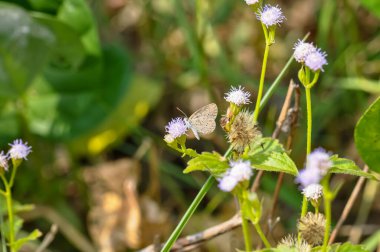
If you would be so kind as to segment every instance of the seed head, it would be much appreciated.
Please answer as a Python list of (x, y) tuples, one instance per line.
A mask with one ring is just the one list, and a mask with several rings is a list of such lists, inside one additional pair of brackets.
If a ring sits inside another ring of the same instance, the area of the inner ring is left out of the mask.
[(251, 94), (247, 91), (244, 91), (244, 87), (239, 86), (238, 88), (234, 87), (231, 87), (230, 91), (227, 93), (225, 93), (225, 97), (224, 97), (227, 102), (233, 103), (238, 106), (244, 105), (250, 103), (249, 98)]
[(309, 252), (311, 251), (311, 247), (305, 240), (301, 238), (300, 242), (298, 244), (298, 239), (293, 235), (290, 234), (282, 239), (278, 245), (277, 248), (282, 249), (287, 249), (286, 251), (290, 249), (290, 251), (294, 251), (291, 249), (295, 249), (295, 251), (300, 252)]
[(4, 169), (6, 171), (8, 171), (9, 166), (8, 163), (8, 155), (4, 154), (4, 151), (1, 151), (0, 156), (0, 167)]
[(294, 47), (294, 57), (297, 62), (304, 63), (308, 55), (317, 51), (317, 50), (312, 43), (307, 43), (300, 40), (298, 40)]
[(313, 246), (320, 245), (323, 241), (326, 222), (324, 215), (319, 213), (317, 214), (311, 213), (313, 212), (308, 212), (305, 216), (300, 219), (298, 223), (298, 229), (301, 234), (302, 238), (309, 244)]
[(302, 190), (302, 192), (304, 195), (308, 200), (312, 200), (316, 201), (322, 196), (323, 192), (323, 188), (321, 185), (317, 184), (312, 184), (310, 185), (309, 185)]
[(327, 152), (322, 148), (318, 148), (313, 151), (313, 152), (309, 154), (307, 158), (306, 169), (318, 169), (323, 177), (333, 165), (332, 161), (330, 159), (330, 154)]
[(327, 54), (319, 49), (316, 50), (316, 51), (309, 54), (307, 56), (305, 60), (305, 65), (314, 71), (319, 71), (319, 70), (323, 72), (323, 66), (328, 64), (326, 59), (327, 55)]
[[(188, 129), (188, 128), (183, 118), (178, 117), (173, 119), (172, 119), (165, 128), (166, 132), (174, 139), (179, 137), (185, 134)], [(170, 140), (169, 138), (168, 140)]]
[(9, 157), (13, 159), (23, 159), (27, 160), (27, 157), (31, 151), (32, 147), (28, 146), (28, 144), (27, 142), (23, 143), (21, 139), (16, 139), (12, 144), (8, 144), (12, 147), (11, 148), (8, 153)]
[(257, 19), (263, 23), (266, 27), (268, 27), (281, 24), (286, 19), (282, 12), (281, 8), (277, 6), (265, 5), (263, 9), (257, 13)]
[(253, 120), (253, 116), (250, 112), (246, 111), (241, 111), (235, 118), (231, 126), (230, 131), (228, 135), (228, 140), (231, 144), (235, 151), (240, 153), (244, 151), (245, 147), (250, 145), (253, 141), (261, 137), (261, 134)]

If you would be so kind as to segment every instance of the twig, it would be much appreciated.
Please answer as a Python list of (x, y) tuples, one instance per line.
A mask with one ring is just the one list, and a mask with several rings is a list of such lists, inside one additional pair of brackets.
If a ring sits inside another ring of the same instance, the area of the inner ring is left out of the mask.
[[(353, 191), (350, 197), (347, 202), (345, 207), (335, 227), (331, 234), (329, 241), (329, 245), (333, 243), (336, 237), (339, 230), (343, 224), (347, 217), (356, 199), (360, 192), (362, 187), (365, 180), (365, 178), (364, 177), (360, 177), (357, 182)], [(368, 166), (366, 165), (365, 164), (363, 171), (367, 172), (368, 170)]]
[[(177, 240), (170, 251), (188, 251), (190, 248), (193, 249), (198, 246), (203, 242), (209, 240), (227, 232), (241, 226), (241, 220), (240, 215), (237, 214), (228, 220), (222, 223), (207, 229), (198, 233), (192, 234)], [(154, 244), (140, 250), (140, 252), (156, 252)]]
[(58, 228), (57, 224), (54, 223), (51, 227), (49, 232), (48, 232), (40, 245), (36, 250), (36, 252), (43, 252), (51, 243), (53, 241), (58, 230)]

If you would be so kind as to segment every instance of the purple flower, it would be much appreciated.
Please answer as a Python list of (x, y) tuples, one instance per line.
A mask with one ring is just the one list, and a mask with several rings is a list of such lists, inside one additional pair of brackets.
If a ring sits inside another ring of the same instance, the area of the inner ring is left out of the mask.
[(322, 148), (318, 148), (308, 155), (306, 165), (306, 169), (315, 169), (320, 171), (321, 175), (325, 175), (329, 169), (330, 168), (331, 168), (333, 164), (331, 160), (330, 159), (330, 154), (327, 152)]
[(314, 71), (319, 71), (319, 70), (323, 71), (323, 66), (328, 64), (326, 59), (327, 55), (327, 54), (319, 49), (316, 50), (316, 51), (309, 54), (307, 56), (305, 60), (305, 65)]
[(4, 168), (5, 171), (7, 171), (9, 167), (8, 162), (8, 155), (4, 154), (4, 151), (1, 151), (0, 156), (0, 167)]
[(257, 13), (257, 19), (261, 21), (266, 27), (268, 27), (281, 24), (286, 18), (285, 17), (282, 12), (281, 8), (278, 7), (278, 4), (277, 6), (265, 5), (263, 9)]
[(188, 128), (183, 118), (178, 117), (173, 119), (172, 119), (165, 128), (166, 132), (174, 139), (179, 137), (185, 134), (188, 129)]
[(238, 106), (239, 106), (250, 103), (249, 98), (251, 94), (247, 91), (244, 91), (244, 87), (239, 86), (238, 88), (234, 87), (231, 87), (230, 91), (227, 93), (225, 93), (225, 95), (224, 99), (228, 102), (233, 103)]
[(322, 178), (320, 171), (320, 170), (313, 168), (307, 168), (302, 170), (301, 170), (295, 180), (295, 182), (301, 184), (301, 187), (304, 188), (312, 184), (318, 184)]
[(310, 200), (315, 200), (315, 201), (319, 199), (322, 195), (323, 191), (323, 187), (319, 184), (310, 184), (302, 190), (302, 192), (307, 199)]
[(13, 159), (23, 159), (27, 160), (27, 157), (28, 155), (31, 151), (32, 147), (28, 146), (28, 144), (27, 142), (23, 143), (21, 139), (16, 139), (12, 144), (8, 144), (12, 147), (11, 148), (8, 153), (9, 157)]
[(300, 63), (304, 63), (308, 55), (317, 51), (317, 48), (311, 43), (306, 43), (300, 40), (298, 40), (294, 47), (294, 57), (296, 61)]

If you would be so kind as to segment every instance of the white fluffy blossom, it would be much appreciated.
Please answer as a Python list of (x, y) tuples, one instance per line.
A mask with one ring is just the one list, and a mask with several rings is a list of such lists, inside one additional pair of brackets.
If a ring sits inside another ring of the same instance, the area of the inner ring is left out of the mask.
[(308, 55), (307, 56), (305, 60), (305, 65), (314, 71), (323, 71), (323, 66), (328, 64), (326, 59), (327, 55), (327, 54), (319, 49), (315, 50), (317, 51), (311, 53)]
[(250, 161), (248, 161), (238, 160), (237, 162), (233, 161), (230, 163), (231, 167), (229, 174), (229, 176), (231, 176), (237, 179), (238, 181), (249, 180), (253, 173), (251, 166)]
[(227, 175), (226, 174), (219, 182), (218, 187), (223, 191), (228, 192), (232, 191), (239, 181), (235, 178), (231, 176)]
[(301, 187), (304, 188), (312, 184), (318, 184), (322, 178), (321, 174), (319, 170), (314, 168), (307, 168), (300, 171), (295, 180), (295, 182), (301, 184)]
[(330, 159), (330, 155), (322, 148), (318, 148), (308, 155), (306, 164), (306, 168), (309, 169), (316, 169), (320, 171), (321, 175), (325, 175), (329, 169), (330, 168), (331, 168), (333, 164), (331, 160)]
[(310, 184), (302, 190), (302, 192), (307, 199), (310, 200), (315, 200), (315, 201), (319, 199), (322, 195), (323, 191), (323, 187), (319, 184)]
[(259, 0), (245, 0), (245, 1), (247, 5), (251, 5), (255, 4), (259, 2)]
[(282, 12), (281, 8), (277, 6), (265, 5), (264, 8), (257, 13), (257, 19), (261, 21), (264, 25), (268, 27), (281, 24), (286, 18), (285, 17)]
[(298, 40), (294, 47), (294, 57), (297, 62), (304, 63), (308, 55), (317, 51), (317, 48), (311, 43), (307, 43), (300, 40)]
[(5, 155), (3, 151), (1, 151), (0, 156), (0, 167), (5, 168), (3, 169), (7, 171), (9, 167), (8, 164), (8, 156), (6, 154)]
[(225, 97), (224, 97), (227, 102), (233, 103), (238, 106), (239, 106), (250, 103), (249, 99), (251, 94), (247, 91), (244, 91), (244, 87), (239, 86), (238, 88), (234, 87), (231, 87), (230, 91), (227, 93), (225, 93)]

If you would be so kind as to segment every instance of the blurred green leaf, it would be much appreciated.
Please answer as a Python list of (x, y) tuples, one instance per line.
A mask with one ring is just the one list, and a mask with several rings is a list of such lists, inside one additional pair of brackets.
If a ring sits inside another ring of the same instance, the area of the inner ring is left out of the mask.
[(222, 174), (227, 170), (229, 166), (225, 158), (223, 157), (219, 154), (215, 152), (212, 153), (208, 152), (202, 152), (200, 155), (190, 160), (186, 168), (186, 169), (182, 172), (187, 173), (195, 171), (209, 171), (212, 175), (217, 176), (221, 175)]
[[(23, 220), (16, 215), (14, 215), (13, 222), (13, 227), (14, 233), (16, 236), (21, 229), (23, 224)], [(7, 218), (3, 224), (4, 226), (0, 229), (4, 231), (4, 235), (8, 241), (9, 239), (9, 232), (10, 228), (9, 225), (9, 221)]]
[(380, 2), (377, 0), (360, 0), (360, 2), (367, 10), (373, 14), (378, 18), (380, 18)]
[(55, 13), (63, 1), (64, 0), (28, 0), (28, 1), (34, 10), (43, 11), (54, 13)]
[(358, 122), (355, 128), (355, 144), (361, 157), (364, 161), (369, 167), (371, 169), (377, 172), (380, 172), (380, 160), (379, 158), (380, 148), (380, 99), (379, 97), (367, 110)]
[(363, 246), (368, 250), (371, 251), (375, 251), (376, 249), (380, 243), (380, 231), (377, 231), (369, 237), (363, 242)]
[(338, 246), (336, 250), (333, 251), (337, 252), (369, 252), (362, 246), (364, 245), (355, 245), (348, 242), (344, 243), (339, 246)]
[(17, 251), (25, 244), (30, 241), (36, 240), (38, 238), (43, 234), (38, 230), (36, 229), (26, 237), (21, 238), (16, 241), (14, 245), (14, 247), (16, 250)]
[(335, 173), (346, 174), (365, 177), (371, 179), (376, 179), (376, 177), (371, 174), (368, 173), (363, 171), (351, 160), (343, 158), (339, 158), (338, 155), (333, 155), (335, 156), (330, 157), (331, 162), (332, 160), (333, 166), (329, 169), (329, 173)]
[(31, 19), (26, 11), (16, 6), (8, 4), (0, 3), (0, 96), (7, 98), (22, 94), (31, 83), (35, 76), (39, 74), (45, 64), (49, 54), (50, 49), (53, 45), (55, 39), (53, 35), (48, 29)]
[(380, 94), (380, 83), (379, 79), (378, 81), (362, 78), (344, 78), (342, 79), (338, 79), (334, 82), (336, 82), (340, 84), (339, 86), (346, 89), (358, 90), (370, 93), (376, 94)]

